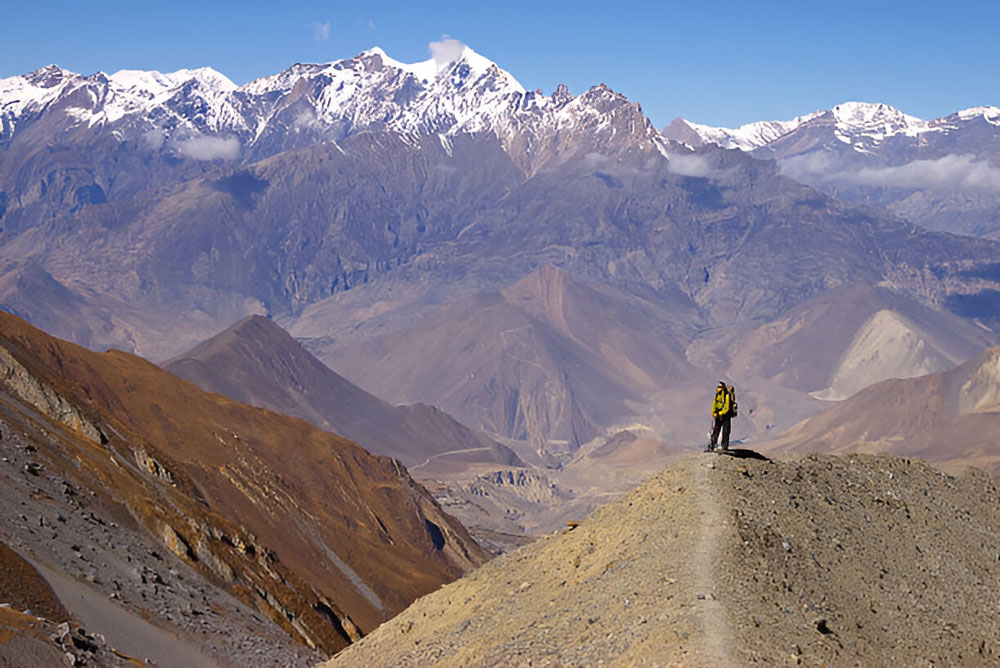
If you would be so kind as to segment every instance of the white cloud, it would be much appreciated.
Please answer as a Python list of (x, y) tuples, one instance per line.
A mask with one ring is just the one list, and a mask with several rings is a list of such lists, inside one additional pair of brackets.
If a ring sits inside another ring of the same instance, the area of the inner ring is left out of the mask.
[(368, 21), (368, 25), (371, 30), (375, 30), (376, 29), (376, 25), (373, 19), (370, 18)]
[(237, 157), (240, 149), (240, 142), (235, 138), (226, 138), (198, 136), (172, 142), (172, 147), (178, 151), (184, 157), (197, 160), (213, 160), (217, 159), (232, 160)]
[(681, 154), (669, 155), (668, 161), (671, 172), (679, 175), (693, 177), (703, 177), (720, 176), (724, 174), (725, 170), (720, 170), (713, 168), (706, 157), (702, 155), (692, 154), (685, 155)]
[(918, 160), (899, 166), (872, 169), (865, 168), (856, 173), (855, 179), (861, 184), (909, 188), (984, 190), (1000, 190), (1000, 169), (992, 166), (987, 162), (978, 160), (972, 155), (950, 155), (934, 160)]
[(599, 169), (605, 166), (609, 160), (608, 156), (595, 152), (592, 152), (585, 154), (582, 163), (585, 169)]
[(298, 130), (313, 128), (317, 126), (317, 120), (315, 114), (310, 111), (303, 110), (296, 115), (293, 121), (293, 129)]
[(443, 35), (440, 42), (429, 42), (429, 48), (432, 57), (438, 70), (459, 59), (462, 55), (466, 47), (461, 41)]
[(153, 128), (142, 135), (142, 140), (147, 147), (155, 151), (159, 149), (163, 146), (165, 137), (163, 131), (158, 128)]
[(307, 28), (311, 30), (316, 41), (325, 41), (329, 39), (331, 27), (331, 23), (329, 21), (321, 23), (317, 22), (307, 24)]
[(812, 181), (818, 178), (828, 178), (841, 171), (827, 152), (813, 152), (780, 160), (780, 172), (785, 175), (798, 180)]
[(826, 154), (816, 153), (782, 160), (781, 172), (799, 180), (858, 186), (874, 186), (916, 189), (947, 190), (983, 190), (1000, 191), (1000, 169), (970, 154), (954, 154), (935, 159), (915, 160), (899, 166), (851, 168), (832, 159)]

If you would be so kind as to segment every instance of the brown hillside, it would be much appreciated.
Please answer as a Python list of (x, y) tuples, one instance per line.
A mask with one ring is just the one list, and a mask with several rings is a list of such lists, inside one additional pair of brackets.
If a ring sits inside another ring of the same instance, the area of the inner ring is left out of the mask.
[(913, 378), (888, 380), (865, 389), (789, 430), (774, 441), (761, 445), (765, 449), (800, 452), (885, 452), (903, 456), (917, 456), (948, 467), (976, 466), (1000, 475), (1000, 347), (993, 347), (952, 370)]
[(570, 531), (548, 537), (496, 559), (471, 574), (426, 597), (326, 664), (330, 666), (659, 665), (996, 665), (1000, 657), (1000, 505), (997, 481), (979, 470), (954, 479), (918, 461), (879, 456), (811, 457), (792, 463), (701, 454), (677, 462), (628, 495), (599, 510)]
[(71, 616), (55, 595), (51, 588), (34, 567), (24, 560), (20, 555), (5, 544), (0, 541), (0, 601), (19, 611), (30, 611), (34, 616), (43, 617), (55, 622), (66, 622)]
[(207, 393), (140, 358), (114, 350), (101, 355), (48, 336), (13, 316), (0, 312), (0, 361), (3, 365), (4, 404), (18, 420), (44, 421), (48, 432), (62, 433), (51, 452), (41, 452), (41, 471), (62, 468), (69, 477), (114, 498), (172, 553), (275, 619), (300, 640), (333, 651), (347, 644), (358, 628), (365, 633), (406, 606), (410, 601), (482, 562), (485, 556), (460, 525), (442, 512), (423, 488), (413, 482), (398, 461), (371, 455), (356, 445), (304, 422)]

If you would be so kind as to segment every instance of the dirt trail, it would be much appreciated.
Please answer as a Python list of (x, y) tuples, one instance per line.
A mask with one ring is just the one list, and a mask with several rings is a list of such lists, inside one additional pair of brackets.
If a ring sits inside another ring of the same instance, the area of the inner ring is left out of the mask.
[(706, 598), (698, 599), (704, 652), (712, 665), (724, 666), (735, 665), (730, 654), (731, 640), (729, 636), (729, 626), (720, 597), (719, 584), (715, 569), (725, 568), (721, 546), (733, 536), (733, 524), (726, 521), (720, 500), (721, 493), (709, 474), (716, 466), (714, 461), (705, 465), (695, 467), (693, 489), (699, 511), (698, 536), (690, 562), (696, 566), (692, 579)]
[(149, 659), (164, 668), (212, 668), (220, 664), (207, 656), (198, 648), (157, 627), (109, 600), (100, 593), (69, 576), (36, 562), (35, 566), (48, 582), (64, 605), (74, 614), (86, 628), (99, 631), (111, 646), (141, 659)]

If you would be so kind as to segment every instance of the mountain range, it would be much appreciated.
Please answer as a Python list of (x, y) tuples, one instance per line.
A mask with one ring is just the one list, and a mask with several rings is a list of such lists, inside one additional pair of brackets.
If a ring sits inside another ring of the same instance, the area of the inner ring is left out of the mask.
[(1000, 349), (993, 347), (954, 368), (912, 378), (886, 380), (868, 387), (790, 429), (768, 445), (768, 449), (785, 452), (888, 452), (900, 456), (923, 458), (938, 465), (953, 468), (975, 466), (996, 475), (1000, 473), (1000, 451), (997, 447), (1000, 430)]
[[(435, 404), (468, 426), (556, 451), (611, 434), (634, 419), (679, 444), (702, 438), (692, 389), (731, 373), (741, 337), (832, 291), (871, 284), (927, 307), (926, 317), (983, 325), (982, 348), (997, 341), (1000, 249), (993, 241), (926, 231), (883, 210), (835, 199), (782, 175), (782, 163), (708, 145), (695, 149), (665, 138), (635, 105), (603, 84), (574, 97), (563, 87), (550, 96), (525, 91), (510, 75), (466, 47), (452, 62), (398, 63), (377, 49), (331, 64), (296, 66), (237, 88), (212, 70), (80, 76), (52, 67), (0, 83), (4, 125), (0, 148), (3, 212), (0, 218), (0, 304), (52, 332), (93, 348), (120, 347), (159, 361), (173, 358), (250, 314), (267, 314), (353, 383), (393, 403)], [(780, 418), (770, 428), (788, 426), (819, 406), (809, 396), (844, 396), (857, 387), (842, 379), (819, 378), (808, 387), (750, 387), (746, 397)], [(949, 351), (908, 358), (862, 380), (934, 372), (977, 351), (938, 342)], [(583, 315), (562, 320), (546, 266), (594, 288), (567, 292), (570, 307)], [(856, 359), (850, 338), (823, 352), (823, 360)], [(626, 339), (662, 331), (656, 342), (630, 348)], [(588, 398), (598, 377), (610, 390), (606, 400)], [(473, 328), (455, 337), (439, 335), (447, 325)], [(866, 124), (906, 128), (875, 114)], [(908, 328), (883, 317), (872, 328)], [(534, 328), (508, 332), (507, 317)], [(541, 312), (518, 293), (540, 295)], [(790, 397), (789, 411), (764, 403)], [(468, 360), (453, 366), (426, 362)]]
[[(377, 48), (331, 64), (302, 64), (238, 87), (213, 69), (80, 75), (53, 66), (0, 81), (0, 491), (12, 513), (0, 519), (0, 560), (50, 583), (75, 629), (45, 651), (55, 651), (84, 627), (125, 628), (108, 642), (129, 657), (158, 646), (159, 663), (310, 663), (356, 642), (419, 597), (540, 534), (550, 536), (479, 571), (490, 583), (446, 586), (343, 660), (498, 662), (524, 658), (586, 663), (601, 657), (550, 644), (549, 632), (578, 638), (599, 628), (604, 655), (646, 660), (643, 648), (676, 639), (674, 661), (923, 661), (995, 656), (995, 636), (964, 606), (927, 591), (945, 557), (921, 553), (917, 570), (889, 576), (921, 529), (932, 524), (963, 556), (993, 553), (993, 543), (961, 524), (972, 517), (994, 537), (995, 513), (962, 510), (953, 489), (993, 504), (996, 485), (977, 473), (960, 482), (905, 460), (853, 456), (784, 463), (689, 458), (587, 525), (579, 520), (705, 441), (712, 390), (720, 378), (737, 386), (741, 411), (732, 434), (740, 457), (791, 452), (876, 450), (996, 471), (997, 347), (1000, 342), (1000, 243), (997, 239), (997, 109), (984, 106), (925, 123), (885, 105), (849, 103), (794, 119), (725, 130), (679, 120), (659, 132), (636, 104), (602, 83), (582, 93), (526, 91), (510, 74), (465, 46), (450, 58), (401, 64)], [(927, 629), (927, 610), (949, 610), (975, 630), (960, 637), (944, 631), (893, 656), (874, 650), (898, 635), (876, 629), (882, 610), (923, 605), (900, 617), (906, 629)], [(973, 558), (952, 569), (970, 600), (990, 600), (991, 567)], [(744, 614), (720, 641), (709, 632), (720, 602)], [(883, 584), (857, 572), (844, 544), (882, 565)], [(880, 527), (875, 540), (858, 542), (852, 528), (864, 520)], [(552, 613), (518, 607), (540, 591)], [(488, 629), (480, 610), (502, 610), (500, 629)], [(666, 554), (679, 575), (663, 576), (656, 559)], [(2, 616), (20, 627), (56, 619)], [(843, 522), (826, 534), (821, 520), (836, 511)], [(634, 588), (649, 576), (655, 599)], [(944, 500), (919, 504), (931, 488)]]
[(746, 152), (763, 159), (776, 160), (784, 174), (845, 200), (884, 206), (922, 227), (997, 238), (1000, 232), (1000, 106), (982, 106), (962, 110), (927, 122), (885, 104), (846, 102), (829, 110), (817, 111), (786, 121), (753, 122), (734, 129), (705, 126), (679, 118), (663, 129), (663, 136), (697, 147), (709, 143)]

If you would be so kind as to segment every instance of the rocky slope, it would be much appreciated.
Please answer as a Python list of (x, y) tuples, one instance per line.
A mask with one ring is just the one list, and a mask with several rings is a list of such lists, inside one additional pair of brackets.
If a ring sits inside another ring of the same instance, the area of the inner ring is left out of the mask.
[(366, 392), (325, 366), (276, 324), (261, 316), (250, 316), (164, 365), (171, 373), (196, 383), (204, 390), (223, 394), (235, 400), (306, 419), (322, 429), (344, 436), (375, 454), (396, 458), (409, 468), (419, 464), (421, 475), (426, 476), (461, 464), (482, 463), (504, 466), (524, 466), (513, 451), (480, 433), (474, 432), (435, 407), (423, 404), (394, 406)]
[(993, 619), (1000, 610), (1000, 518), (996, 480), (974, 470), (955, 479), (914, 460), (870, 456), (814, 457), (784, 463), (704, 454), (685, 459), (561, 535), (551, 535), (491, 563), (424, 598), (331, 661), (329, 666), (470, 665), (595, 665), (602, 663), (637, 665), (838, 665), (993, 664), (1000, 658), (1000, 637)]
[(300, 421), (209, 394), (141, 359), (115, 351), (100, 355), (52, 338), (10, 315), (0, 312), (0, 444), (4, 451), (0, 489), (7, 507), (22, 509), (1, 518), (3, 540), (32, 558), (64, 602), (81, 599), (102, 626), (131, 629), (123, 635), (143, 639), (167, 656), (189, 656), (198, 666), (206, 661), (242, 663), (262, 654), (277, 663), (301, 663), (308, 647), (331, 654), (407, 605), (409, 601), (480, 563), (486, 556), (459, 524), (445, 514), (397, 461), (373, 456), (354, 444)]

